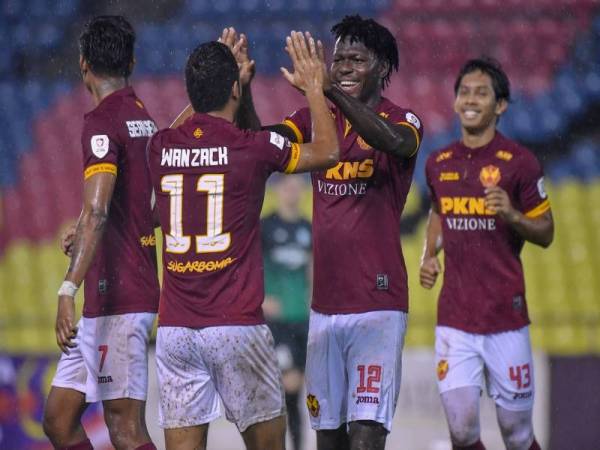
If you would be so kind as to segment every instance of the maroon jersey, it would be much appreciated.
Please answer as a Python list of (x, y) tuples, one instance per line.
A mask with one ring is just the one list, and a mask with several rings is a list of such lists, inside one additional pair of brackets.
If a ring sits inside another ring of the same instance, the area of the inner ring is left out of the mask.
[(159, 326), (200, 327), (230, 325), (252, 325), (264, 323), (261, 307), (264, 295), (260, 226), (259, 220), (268, 176), (275, 171), (293, 172), (299, 159), (299, 145), (291, 143), (277, 133), (265, 131), (253, 132), (240, 130), (228, 121), (205, 114), (196, 113), (177, 129), (161, 130), (150, 140), (148, 160), (164, 237), (163, 254), (163, 271), (164, 275), (159, 314)]
[(544, 189), (542, 168), (532, 153), (497, 132), (493, 140), (485, 147), (470, 149), (458, 142), (430, 155), (426, 165), (426, 175), (432, 201), (437, 207), (442, 223), (444, 258), (444, 279), (438, 306), (438, 324), (452, 327), (473, 333), (493, 333), (516, 329), (527, 325), (529, 321), (525, 297), (525, 288), (520, 253), (525, 241), (496, 215), (484, 207), (485, 187), (498, 186), (507, 192), (513, 206), (529, 217), (536, 217), (551, 209)]
[(158, 307), (159, 291), (151, 201), (152, 189), (145, 159), (145, 150), (148, 139), (156, 130), (156, 125), (130, 86), (117, 91), (103, 99), (95, 109), (84, 116), (82, 143), (85, 180), (97, 173), (111, 173), (117, 176), (104, 233), (97, 247), (93, 262), (85, 277), (83, 316), (93, 317), (138, 312), (156, 312)]
[[(336, 107), (331, 111), (335, 119), (340, 145), (340, 162), (332, 169), (312, 173), (313, 195), (313, 225), (314, 277), (312, 310), (326, 314), (358, 313), (379, 310), (408, 310), (408, 296), (407, 275), (400, 243), (400, 218), (411, 183), (416, 157), (401, 159), (372, 148), (358, 135), (349, 122)], [(421, 122), (414, 113), (397, 106), (383, 97), (375, 111), (390, 121), (411, 128), (416, 136), (417, 144), (416, 153), (422, 138), (423, 130)], [(283, 122), (295, 131), (299, 143), (309, 141), (312, 133), (310, 111), (305, 108), (296, 112)]]

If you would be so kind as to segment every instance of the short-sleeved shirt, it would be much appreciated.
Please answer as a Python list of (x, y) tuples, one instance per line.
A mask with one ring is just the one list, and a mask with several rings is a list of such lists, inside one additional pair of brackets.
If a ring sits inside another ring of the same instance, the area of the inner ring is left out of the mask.
[(263, 265), (261, 249), (260, 216), (267, 178), (274, 171), (293, 172), (299, 159), (300, 147), (276, 133), (267, 131), (254, 132), (241, 130), (226, 120), (205, 114), (196, 113), (178, 128), (159, 131), (151, 140), (148, 147), (148, 160), (164, 237), (163, 252), (163, 284), (159, 313), (159, 326), (197, 327), (233, 325), (254, 325), (264, 323), (261, 307), (264, 296)]
[(444, 279), (438, 306), (438, 324), (457, 328), (467, 332), (483, 334), (513, 330), (527, 325), (529, 320), (525, 298), (525, 288), (520, 253), (525, 241), (513, 229), (495, 214), (484, 207), (485, 187), (498, 186), (506, 191), (513, 206), (528, 217), (533, 218), (540, 216), (551, 208), (544, 188), (543, 173), (540, 164), (531, 152), (497, 132), (492, 141), (484, 147), (471, 149), (458, 142), (432, 154), (426, 162), (426, 175), (432, 201), (436, 205), (441, 219), (444, 255)]
[(88, 179), (98, 173), (110, 173), (117, 175), (108, 216), (103, 235), (97, 246), (92, 264), (85, 277), (83, 316), (94, 317), (139, 312), (156, 312), (158, 308), (159, 292), (154, 231), (151, 201), (152, 189), (146, 163), (145, 152), (148, 139), (156, 130), (155, 124), (142, 103), (136, 96), (131, 86), (116, 91), (103, 99), (95, 109), (85, 115), (82, 137), (84, 179)]
[[(339, 109), (334, 107), (331, 112), (335, 119), (340, 145), (340, 162), (333, 168), (312, 173), (313, 195), (313, 239), (314, 277), (312, 309), (323, 314), (357, 313), (380, 310), (408, 310), (408, 297), (407, 274), (400, 242), (400, 218), (411, 183), (418, 148), (422, 139), (423, 127), (419, 118), (411, 111), (399, 107), (383, 97), (374, 111), (391, 122), (410, 128), (415, 134), (417, 145), (411, 158), (399, 158), (372, 148), (355, 130)], [(306, 108), (297, 111), (283, 121), (294, 131), (299, 142), (309, 142), (312, 134), (310, 111)]]
[(262, 243), (264, 255), (265, 289), (266, 295), (276, 298), (281, 309), (281, 317), (276, 319), (285, 322), (299, 322), (308, 320), (309, 284), (308, 274), (312, 251), (311, 224), (304, 217), (291, 221), (284, 220), (279, 214), (273, 213), (261, 220)]

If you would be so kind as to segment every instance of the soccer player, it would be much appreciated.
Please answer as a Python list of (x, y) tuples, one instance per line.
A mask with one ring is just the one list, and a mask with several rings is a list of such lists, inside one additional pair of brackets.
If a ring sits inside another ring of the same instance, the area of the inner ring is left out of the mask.
[[(325, 94), (334, 105), (330, 113), (335, 120), (340, 147), (340, 162), (333, 168), (312, 173), (314, 207), (313, 212), (314, 286), (309, 325), (306, 372), (307, 402), (312, 427), (317, 430), (318, 450), (363, 449), (383, 449), (391, 425), (400, 387), (402, 351), (406, 326), (408, 303), (407, 277), (400, 241), (400, 218), (409, 189), (423, 130), (422, 123), (412, 111), (399, 107), (381, 95), (393, 72), (398, 69), (398, 53), (395, 39), (390, 31), (373, 20), (348, 15), (332, 28), (336, 41)], [(291, 115), (277, 129), (296, 142), (310, 142), (318, 119), (304, 107)]]
[(262, 245), (264, 254), (265, 298), (263, 309), (267, 323), (273, 334), (276, 352), (283, 375), (283, 385), (285, 390), (288, 422), (294, 450), (302, 450), (303, 432), (300, 411), (300, 394), (304, 381), (303, 373), (305, 368), (312, 267), (312, 248), (311, 225), (301, 214), (300, 205), (306, 184), (301, 175), (281, 176), (275, 185), (277, 197), (277, 207), (275, 211), (261, 220)]
[[(147, 345), (158, 306), (159, 293), (151, 199), (152, 188), (146, 164), (145, 150), (148, 139), (157, 129), (154, 122), (127, 82), (134, 64), (133, 53), (135, 34), (130, 24), (122, 16), (101, 16), (89, 21), (80, 37), (80, 68), (84, 84), (92, 96), (96, 107), (85, 116), (82, 137), (84, 172), (83, 208), (77, 226), (73, 244), (68, 250), (71, 254), (71, 263), (59, 292), (56, 326), (57, 343), (62, 353), (44, 411), (44, 431), (56, 448), (75, 450), (92, 449), (81, 423), (81, 417), (88, 402), (102, 401), (111, 440), (116, 449), (154, 449), (145, 424), (145, 402), (147, 391)], [(76, 326), (74, 318), (74, 296), (85, 278), (83, 316)]]
[(328, 168), (338, 162), (338, 145), (334, 124), (323, 94), (323, 71), (317, 48), (322, 45), (293, 32), (286, 42), (294, 68), (293, 74), (283, 69), (284, 76), (292, 85), (304, 91), (315, 121), (313, 143), (299, 145), (274, 132), (242, 130), (233, 124), (242, 103), (241, 71), (232, 52), (225, 44), (214, 42), (202, 44), (193, 51), (188, 60), (185, 73), (187, 91), (195, 113), (176, 128), (159, 131), (148, 144), (148, 159), (164, 241), (163, 258), (164, 276), (157, 341), (157, 361), (160, 398), (159, 422), (165, 430), (166, 449), (205, 448), (209, 422), (220, 415), (219, 397), (223, 402), (228, 420), (236, 423), (248, 449), (283, 450), (285, 442), (285, 405), (280, 373), (274, 352), (272, 336), (264, 322), (261, 310), (264, 294), (259, 219), (267, 177), (273, 172), (298, 172)]
[(435, 345), (438, 383), (454, 449), (485, 449), (480, 440), (479, 405), (482, 377), (485, 372), (489, 395), (495, 400), (498, 422), (507, 450), (539, 449), (532, 427), (532, 411), (534, 395), (534, 377), (523, 272), (519, 255), (526, 240), (546, 248), (553, 240), (553, 220), (544, 186), (542, 168), (532, 153), (495, 129), (510, 100), (510, 82), (498, 63), (489, 59), (473, 59), (464, 64), (456, 80), (454, 109), (461, 123), (461, 140), (431, 155), (426, 163), (426, 175), (432, 201), (420, 271), (420, 284), (430, 290), (442, 270), (437, 254), (443, 247), (445, 264), (443, 284), (439, 300)]

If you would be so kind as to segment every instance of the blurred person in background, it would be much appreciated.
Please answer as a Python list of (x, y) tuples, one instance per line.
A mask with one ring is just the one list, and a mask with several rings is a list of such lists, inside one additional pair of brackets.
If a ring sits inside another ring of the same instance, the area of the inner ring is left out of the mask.
[(300, 209), (302, 197), (306, 184), (301, 175), (278, 177), (275, 186), (277, 201), (276, 210), (261, 220), (261, 231), (264, 260), (265, 288), (265, 300), (263, 304), (263, 312), (274, 337), (276, 353), (281, 370), (288, 414), (288, 422), (294, 450), (302, 450), (303, 444), (302, 421), (299, 406), (299, 400), (304, 381), (304, 369), (306, 358), (306, 352), (312, 269), (312, 242), (310, 222), (303, 217)]
[(442, 270), (438, 255), (439, 250), (444, 250), (444, 278), (439, 300), (435, 347), (438, 384), (454, 450), (479, 450), (486, 449), (480, 439), (479, 408), (482, 380), (485, 375), (488, 393), (495, 400), (498, 423), (506, 448), (510, 450), (540, 450), (533, 431), (532, 414), (535, 388), (533, 362), (529, 333), (529, 322), (520, 252), (526, 241), (547, 248), (553, 240), (554, 225), (540, 164), (530, 151), (499, 133), (495, 127), (510, 102), (510, 87), (508, 78), (497, 61), (484, 58), (467, 61), (456, 78), (454, 109), (461, 123), (461, 139), (434, 153), (427, 159), (426, 176), (432, 199), (420, 271), (420, 284), (430, 290)]
[[(62, 353), (44, 411), (43, 430), (57, 449), (84, 450), (93, 448), (80, 422), (87, 403), (102, 401), (105, 419), (112, 444), (118, 449), (154, 450), (145, 423), (145, 404), (148, 384), (147, 355), (148, 342), (158, 306), (159, 292), (151, 200), (152, 187), (147, 169), (145, 149), (148, 139), (156, 130), (156, 125), (127, 82), (134, 65), (135, 32), (127, 20), (120, 16), (99, 16), (87, 23), (79, 39), (81, 73), (84, 84), (92, 96), (96, 107), (85, 116), (82, 140), (84, 171), (83, 208), (74, 233), (65, 249), (72, 259), (59, 293), (56, 323), (56, 339)], [(85, 280), (83, 316), (76, 325), (74, 299), (79, 286)]]

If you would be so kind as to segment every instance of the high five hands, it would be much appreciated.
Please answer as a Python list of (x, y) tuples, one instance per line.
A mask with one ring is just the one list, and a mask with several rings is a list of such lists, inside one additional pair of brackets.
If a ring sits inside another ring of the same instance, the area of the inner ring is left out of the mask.
[(304, 33), (300, 32), (292, 31), (286, 39), (286, 45), (285, 49), (290, 57), (293, 67), (293, 72), (291, 73), (285, 68), (281, 68), (282, 73), (288, 82), (303, 93), (312, 90), (326, 90), (330, 88), (330, 83), (326, 68), (323, 44), (320, 40), (315, 40), (308, 31)]

